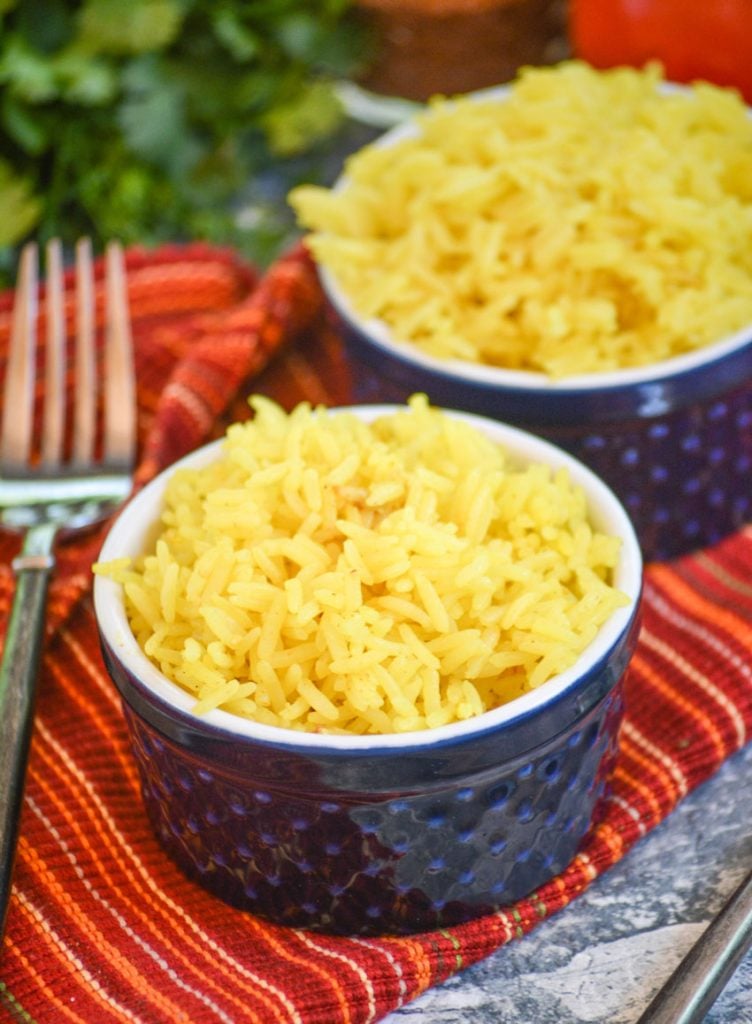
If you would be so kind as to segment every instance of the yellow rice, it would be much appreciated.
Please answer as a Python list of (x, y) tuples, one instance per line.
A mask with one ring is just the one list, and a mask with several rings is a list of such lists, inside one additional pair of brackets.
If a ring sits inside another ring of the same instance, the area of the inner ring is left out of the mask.
[(397, 337), (435, 356), (542, 372), (555, 378), (649, 364), (699, 348), (752, 322), (752, 120), (737, 93), (700, 83), (683, 92), (661, 92), (661, 68), (596, 70), (573, 60), (554, 67), (522, 70), (506, 99), (436, 99), (417, 120), (418, 135), (388, 147), (369, 145), (348, 159), (343, 187), (334, 190), (305, 185), (291, 191), (290, 201), (319, 261), (328, 268), (359, 314), (383, 319)]
[(505, 703), (571, 666), (611, 613), (627, 599), (611, 582), (620, 542), (591, 528), (584, 493), (561, 471), (538, 464), (518, 466), (500, 446), (470, 425), (430, 407), (424, 396), (414, 396), (408, 404), (368, 424), (348, 411), (335, 414), (302, 403), (289, 414), (266, 398), (253, 397), (254, 419), (230, 426), (218, 460), (206, 468), (177, 470), (168, 483), (155, 549), (131, 564), (125, 558), (94, 567), (123, 583), (127, 613), (137, 640), (155, 666), (195, 697), (197, 714), (216, 707), (265, 723), (300, 730), (363, 734), (421, 730), (468, 718)]

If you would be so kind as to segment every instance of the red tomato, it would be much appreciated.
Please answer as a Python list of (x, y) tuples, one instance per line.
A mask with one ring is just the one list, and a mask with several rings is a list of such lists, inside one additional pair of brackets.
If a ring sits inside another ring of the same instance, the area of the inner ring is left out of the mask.
[(752, 0), (569, 0), (570, 38), (575, 55), (600, 68), (623, 64), (641, 66), (651, 59), (663, 63), (668, 80), (688, 82), (700, 79), (739, 89), (747, 101), (752, 103)]

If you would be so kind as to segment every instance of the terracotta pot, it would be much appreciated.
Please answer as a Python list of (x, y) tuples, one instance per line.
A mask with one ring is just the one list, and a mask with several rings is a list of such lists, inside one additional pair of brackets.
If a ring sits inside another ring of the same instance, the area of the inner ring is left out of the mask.
[(364, 20), (375, 34), (376, 56), (362, 79), (363, 86), (383, 94), (422, 100), (436, 94), (450, 95), (498, 84), (512, 79), (521, 65), (552, 63), (567, 56), (564, 0), (355, 0)]

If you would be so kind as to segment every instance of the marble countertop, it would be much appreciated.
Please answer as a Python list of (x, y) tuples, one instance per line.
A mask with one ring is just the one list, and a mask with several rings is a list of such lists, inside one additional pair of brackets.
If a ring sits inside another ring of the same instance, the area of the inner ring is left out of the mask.
[[(507, 1024), (634, 1024), (652, 998), (752, 866), (752, 744), (730, 759), (714, 777), (689, 796), (664, 823), (634, 846), (625, 859), (600, 878), (572, 904), (531, 932), (384, 1019), (389, 1024)], [(707, 1016), (705, 1024), (752, 1024), (752, 955), (750, 951)]]

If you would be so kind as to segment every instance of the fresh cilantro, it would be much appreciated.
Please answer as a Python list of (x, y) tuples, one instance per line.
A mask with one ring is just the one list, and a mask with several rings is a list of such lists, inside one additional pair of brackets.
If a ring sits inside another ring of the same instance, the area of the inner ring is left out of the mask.
[(273, 168), (289, 165), (296, 174), (296, 161), (311, 156), (310, 172), (322, 143), (336, 132), (343, 114), (334, 83), (355, 73), (368, 50), (349, 0), (83, 0), (0, 0), (0, 277), (12, 265), (15, 248), (32, 234), (42, 241), (56, 233), (69, 243), (85, 232), (100, 244), (109, 236), (146, 244), (197, 237), (236, 245), (253, 258), (267, 258), (289, 230), (288, 222), (277, 225), (263, 194), (247, 199)]
[(32, 195), (28, 181), (14, 175), (13, 170), (6, 164), (0, 161), (0, 246), (6, 246), (27, 232), (37, 219), (39, 214), (39, 201)]

